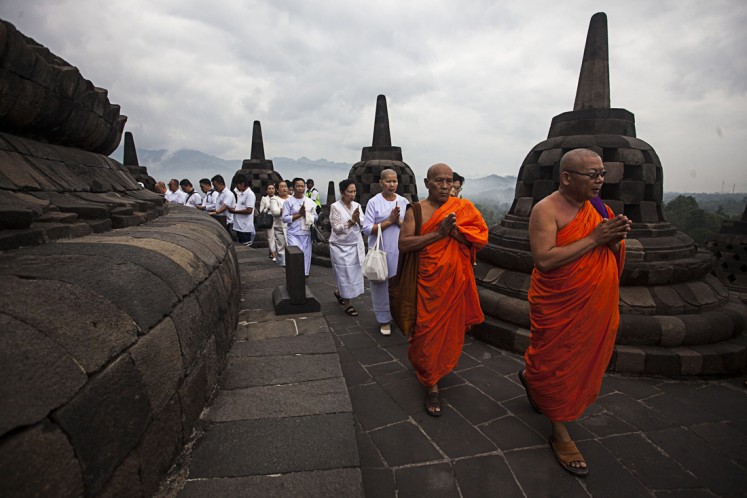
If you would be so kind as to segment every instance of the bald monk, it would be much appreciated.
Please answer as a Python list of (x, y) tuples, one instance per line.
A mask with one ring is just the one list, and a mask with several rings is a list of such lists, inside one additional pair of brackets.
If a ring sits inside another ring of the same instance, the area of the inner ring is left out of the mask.
[(481, 215), (470, 201), (450, 196), (453, 183), (453, 172), (447, 164), (438, 163), (429, 168), (425, 182), (429, 197), (421, 202), (422, 220), (420, 235), (415, 235), (415, 221), (412, 209), (407, 209), (399, 238), (399, 252), (419, 251), (417, 320), (409, 342), (408, 356), (420, 381), (426, 387), (425, 410), (431, 416), (441, 416), (441, 404), (437, 382), (455, 368), (461, 354), (465, 333), (471, 326), (484, 320), (478, 297), (472, 265), (477, 251), (487, 245), (488, 229)]
[(619, 322), (619, 278), (624, 263), (625, 247), (624, 240), (630, 230), (631, 221), (623, 215), (614, 216), (611, 210), (598, 199), (606, 172), (599, 154), (587, 149), (574, 149), (561, 158), (559, 172), (559, 189), (536, 204), (532, 210), (529, 221), (529, 236), (534, 265), (528, 296), (531, 322), (530, 345), (525, 354), (526, 369), (519, 371), (519, 378), (526, 389), (530, 404), (550, 420), (552, 428), (550, 444), (558, 461), (567, 471), (579, 476), (588, 474), (587, 465), (568, 433), (564, 423), (577, 419), (597, 397), (604, 372), (610, 360)]

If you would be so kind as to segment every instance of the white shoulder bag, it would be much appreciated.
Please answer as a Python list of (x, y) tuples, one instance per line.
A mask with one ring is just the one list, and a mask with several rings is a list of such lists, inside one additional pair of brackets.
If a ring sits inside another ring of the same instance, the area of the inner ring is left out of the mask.
[(376, 242), (373, 248), (370, 248), (362, 264), (362, 272), (365, 277), (374, 282), (384, 282), (388, 280), (388, 271), (386, 253), (381, 248), (382, 231), (380, 224), (377, 229), (377, 237)]

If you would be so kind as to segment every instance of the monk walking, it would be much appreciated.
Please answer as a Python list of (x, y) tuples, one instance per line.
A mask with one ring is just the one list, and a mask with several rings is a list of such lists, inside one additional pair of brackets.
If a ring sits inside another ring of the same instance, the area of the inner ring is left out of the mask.
[(479, 302), (473, 270), (476, 252), (485, 246), (488, 240), (488, 229), (481, 215), (470, 201), (450, 196), (453, 182), (453, 173), (449, 165), (438, 163), (429, 168), (425, 182), (429, 197), (420, 203), (422, 222), (420, 235), (415, 235), (415, 220), (412, 209), (408, 206), (399, 237), (400, 252), (419, 251), (417, 320), (409, 342), (408, 356), (420, 381), (426, 387), (425, 410), (430, 416), (440, 416), (442, 412), (437, 382), (455, 368), (461, 354), (465, 333), (471, 326), (482, 322), (484, 318)]
[(614, 216), (611, 210), (598, 199), (606, 172), (600, 156), (588, 149), (574, 149), (561, 158), (559, 172), (559, 189), (536, 204), (532, 210), (529, 221), (529, 237), (534, 266), (528, 294), (531, 324), (530, 345), (525, 354), (526, 369), (519, 371), (519, 378), (526, 389), (530, 404), (550, 420), (552, 427), (550, 444), (559, 463), (572, 474), (582, 476), (588, 474), (587, 465), (563, 423), (576, 420), (597, 397), (605, 370), (611, 357), (619, 321), (619, 280), (625, 257), (625, 239), (630, 229), (631, 221), (623, 215)]

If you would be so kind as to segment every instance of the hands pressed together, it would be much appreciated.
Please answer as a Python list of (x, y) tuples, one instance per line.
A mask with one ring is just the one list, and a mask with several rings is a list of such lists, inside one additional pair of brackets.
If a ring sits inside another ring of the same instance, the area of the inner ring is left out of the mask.
[(624, 215), (620, 214), (610, 219), (604, 219), (594, 230), (591, 235), (592, 239), (599, 245), (608, 244), (614, 245), (626, 238), (631, 229), (632, 221)]

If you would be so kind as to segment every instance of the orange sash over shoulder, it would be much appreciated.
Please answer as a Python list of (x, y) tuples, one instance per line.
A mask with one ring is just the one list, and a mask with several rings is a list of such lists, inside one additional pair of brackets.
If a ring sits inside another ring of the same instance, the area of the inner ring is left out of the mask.
[[(526, 368), (525, 377), (534, 401), (545, 415), (553, 421), (564, 422), (577, 419), (597, 397), (605, 371), (612, 353), (619, 321), (619, 278), (624, 263), (625, 245), (623, 240), (618, 256), (606, 246), (598, 246), (575, 261), (548, 272), (533, 270), (529, 292), (531, 326), (530, 345), (525, 354)], [(588, 236), (603, 219), (587, 201), (574, 219), (557, 233), (556, 246), (564, 246)], [(611, 219), (613, 212), (607, 207)]]
[(422, 384), (429, 386), (435, 384), (456, 366), (462, 350), (465, 332), (474, 324), (481, 323), (484, 319), (477, 292), (473, 268), (476, 252), (487, 244), (488, 229), (480, 213), (470, 201), (452, 197), (437, 210), (429, 220), (422, 225), (420, 234), (424, 235), (437, 230), (440, 222), (452, 211), (456, 214), (458, 229), (472, 245), (468, 247), (451, 237), (445, 237), (423, 248), (419, 256), (417, 314), (417, 321), (410, 339), (408, 355)]

